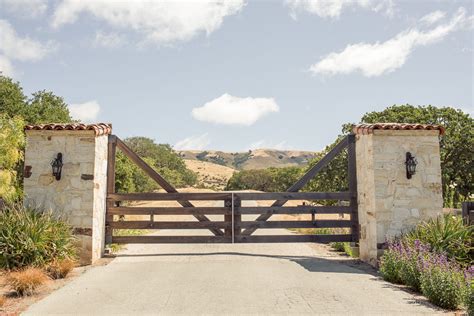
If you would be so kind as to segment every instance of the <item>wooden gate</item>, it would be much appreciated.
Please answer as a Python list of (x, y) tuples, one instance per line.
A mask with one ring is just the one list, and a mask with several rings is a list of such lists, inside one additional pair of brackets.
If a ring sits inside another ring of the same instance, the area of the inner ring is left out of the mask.
[[(339, 241), (344, 242), (358, 242), (359, 238), (355, 152), (355, 135), (349, 135), (344, 138), (303, 176), (285, 192), (223, 192), (201, 193), (180, 193), (117, 137), (110, 134), (108, 152), (106, 234), (106, 243), (248, 243), (281, 242), (315, 242), (326, 243)], [(165, 193), (115, 193), (115, 157), (117, 148), (121, 151), (167, 192)], [(348, 192), (298, 192), (322, 169), (336, 156), (347, 148), (348, 156)], [(193, 229), (208, 230), (213, 234), (207, 235), (179, 235), (167, 236), (150, 234), (137, 236), (115, 236), (113, 232), (120, 229), (169, 230)], [(335, 234), (308, 234), (252, 235), (259, 229), (274, 229), (276, 228), (342, 228), (343, 233)], [(284, 206), (290, 200), (326, 200), (347, 201), (336, 206), (312, 205)], [(133, 201), (175, 201), (182, 206), (176, 207), (136, 206)], [(274, 215), (284, 214), (311, 214), (311, 220), (268, 220)], [(193, 215), (198, 221), (160, 221), (155, 218), (160, 215)], [(319, 219), (317, 214), (349, 214), (351, 219)], [(245, 206), (245, 201), (262, 201), (274, 200), (271, 206)], [(214, 206), (196, 206), (190, 201), (217, 201)], [(207, 216), (216, 217), (216, 215), (224, 219), (212, 220)], [(129, 216), (139, 217), (139, 220), (127, 220)], [(254, 219), (248, 220), (248, 215), (258, 216)]]

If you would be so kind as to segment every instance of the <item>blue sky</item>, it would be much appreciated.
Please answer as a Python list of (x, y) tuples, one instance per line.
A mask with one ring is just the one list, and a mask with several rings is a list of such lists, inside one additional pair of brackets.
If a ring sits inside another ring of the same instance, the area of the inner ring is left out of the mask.
[(90, 122), (111, 122), (118, 137), (149, 136), (161, 143), (170, 143), (178, 149), (216, 149), (234, 151), (261, 148), (320, 150), (335, 139), (343, 123), (357, 122), (365, 112), (379, 110), (394, 104), (452, 106), (473, 113), (473, 1), (404, 1), (376, 0), (200, 1), (187, 2), (139, 1), (90, 1), (0, 0), (0, 71), (21, 82), (27, 94), (44, 88), (64, 97), (75, 117)]

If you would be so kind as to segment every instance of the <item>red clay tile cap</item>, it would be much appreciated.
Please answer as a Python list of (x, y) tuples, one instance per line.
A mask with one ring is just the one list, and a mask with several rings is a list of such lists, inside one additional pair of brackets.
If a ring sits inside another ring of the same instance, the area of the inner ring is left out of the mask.
[(50, 124), (26, 125), (24, 129), (27, 130), (52, 130), (63, 131), (61, 130), (78, 131), (93, 130), (96, 136), (107, 135), (111, 134), (112, 130), (112, 125), (107, 123), (85, 124), (80, 123), (58, 124), (53, 123)]
[(396, 123), (377, 123), (373, 124), (358, 124), (353, 126), (353, 133), (358, 134), (369, 134), (373, 133), (373, 130), (438, 130), (440, 135), (444, 135), (445, 131), (444, 127), (440, 125), (422, 124), (397, 123)]

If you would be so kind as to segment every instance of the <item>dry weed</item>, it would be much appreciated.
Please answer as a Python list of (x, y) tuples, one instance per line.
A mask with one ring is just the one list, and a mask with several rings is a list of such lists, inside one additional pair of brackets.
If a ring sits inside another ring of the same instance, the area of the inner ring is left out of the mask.
[(76, 264), (73, 260), (69, 259), (65, 259), (61, 260), (56, 260), (49, 264), (46, 270), (49, 276), (54, 279), (58, 279), (65, 278), (74, 268)]
[(46, 282), (48, 278), (42, 270), (38, 268), (29, 267), (23, 270), (12, 272), (8, 275), (7, 281), (10, 286), (17, 294), (22, 296), (27, 295), (33, 294), (36, 289), (41, 285)]

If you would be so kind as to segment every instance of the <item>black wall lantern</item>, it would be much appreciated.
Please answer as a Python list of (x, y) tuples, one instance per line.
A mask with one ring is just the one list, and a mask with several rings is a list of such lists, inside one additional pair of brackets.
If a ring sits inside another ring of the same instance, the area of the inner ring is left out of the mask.
[(409, 152), (407, 152), (406, 155), (406, 163), (405, 161), (406, 167), (406, 173), (407, 179), (411, 179), (412, 177), (416, 172), (417, 161), (415, 157)]
[(61, 179), (61, 173), (63, 164), (62, 159), (62, 153), (58, 153), (56, 158), (51, 162), (52, 169), (52, 173), (58, 181)]

